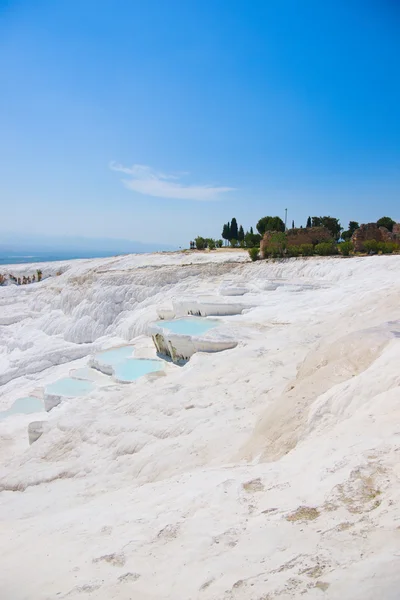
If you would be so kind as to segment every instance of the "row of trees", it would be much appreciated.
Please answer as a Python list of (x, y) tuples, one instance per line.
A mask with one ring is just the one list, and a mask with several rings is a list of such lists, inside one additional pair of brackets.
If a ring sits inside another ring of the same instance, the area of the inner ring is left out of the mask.
[(201, 250), (208, 249), (212, 250), (216, 248), (221, 248), (223, 245), (223, 240), (215, 240), (211, 238), (204, 238), (198, 235), (193, 242), (190, 242), (190, 249), (194, 249)]
[[(252, 226), (246, 234), (241, 224), (239, 228), (235, 217), (231, 222), (224, 224), (222, 232), (222, 237), (228, 244), (233, 240), (239, 242), (245, 242), (246, 247), (249, 240), (250, 244), (249, 247), (253, 247), (257, 244), (267, 231), (281, 232), (283, 233), (287, 230), (284, 221), (278, 216), (266, 216), (257, 221), (256, 228), (259, 234), (254, 234)], [(337, 241), (340, 239), (342, 228), (338, 219), (329, 216), (319, 217), (308, 217), (306, 227), (319, 227), (324, 226), (329, 230), (333, 238)], [(296, 228), (293, 220), (292, 222), (292, 229)]]
[[(329, 230), (334, 240), (337, 242), (341, 239), (345, 241), (349, 241), (353, 234), (359, 227), (359, 223), (355, 221), (350, 221), (347, 231), (342, 227), (339, 220), (329, 216), (323, 217), (308, 217), (306, 225), (306, 228), (324, 226)], [(377, 220), (377, 227), (385, 227), (391, 232), (395, 223), (395, 221), (389, 217), (383, 217)]]
[[(222, 240), (213, 240), (209, 238), (197, 237), (195, 241), (191, 243), (191, 248), (195, 247), (198, 249), (221, 247), (224, 243), (233, 247), (238, 246), (248, 248), (258, 247), (264, 234), (269, 231), (283, 233), (287, 230), (284, 221), (278, 216), (267, 216), (262, 218), (257, 222), (256, 227), (258, 233), (254, 233), (252, 226), (249, 231), (245, 231), (242, 225), (238, 225), (236, 218), (232, 218), (232, 220), (223, 225), (222, 234)], [(355, 221), (350, 221), (346, 231), (341, 225), (339, 219), (329, 216), (309, 216), (306, 223), (306, 228), (325, 227), (330, 233), (333, 239), (336, 243), (340, 241), (349, 242), (353, 234), (359, 227), (359, 223)], [(377, 222), (378, 227), (384, 226), (391, 232), (395, 221), (389, 217), (382, 217)], [(295, 229), (295, 224), (292, 220), (292, 229)], [(300, 229), (304, 228), (301, 224)]]
[(232, 218), (231, 222), (229, 222), (223, 225), (222, 233), (222, 237), (226, 244), (229, 244), (234, 247), (238, 246), (250, 248), (259, 245), (262, 237), (261, 233), (255, 234), (252, 226), (250, 230), (245, 232), (242, 225), (238, 226), (236, 218)]

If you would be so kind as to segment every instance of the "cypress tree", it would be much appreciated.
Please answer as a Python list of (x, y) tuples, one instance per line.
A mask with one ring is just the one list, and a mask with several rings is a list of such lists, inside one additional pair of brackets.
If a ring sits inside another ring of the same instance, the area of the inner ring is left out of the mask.
[(242, 225), (241, 225), (238, 232), (238, 241), (244, 241), (244, 230)]
[(231, 237), (231, 231), (230, 224), (229, 222), (223, 225), (222, 235), (222, 238), (227, 241), (230, 241)]
[(238, 240), (238, 228), (236, 218), (232, 218), (231, 224), (230, 227), (230, 239), (233, 239)]
[(311, 226), (311, 217), (309, 216), (307, 220), (306, 228), (307, 226), (307, 228), (311, 228), (312, 224)]

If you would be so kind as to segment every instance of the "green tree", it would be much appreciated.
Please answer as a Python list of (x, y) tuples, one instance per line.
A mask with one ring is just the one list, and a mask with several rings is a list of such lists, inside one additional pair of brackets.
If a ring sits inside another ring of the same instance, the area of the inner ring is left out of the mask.
[(325, 216), (321, 218), (321, 225), (327, 228), (330, 232), (335, 241), (339, 240), (341, 236), (341, 232), (343, 228), (341, 227), (340, 222), (337, 218), (334, 218), (329, 216)]
[(250, 234), (253, 235), (254, 235), (253, 227), (250, 227)]
[(349, 224), (348, 229), (351, 233), (352, 235), (359, 227), (359, 223), (354, 221), (350, 221)]
[(266, 216), (259, 220), (256, 227), (260, 234), (263, 236), (266, 231), (270, 231), (285, 232), (285, 225), (282, 219), (278, 216), (273, 217), (271, 216)]
[(238, 232), (238, 238), (237, 238), (239, 241), (240, 242), (244, 241), (244, 237), (245, 237), (243, 226), (241, 225)]
[(337, 241), (340, 239), (342, 228), (338, 219), (329, 216), (319, 217), (314, 216), (311, 221), (312, 223), (312, 227), (319, 227), (323, 226), (329, 230), (333, 238)]
[(251, 248), (254, 247), (254, 242), (253, 237), (254, 239), (254, 234), (251, 234), (251, 232), (246, 232), (245, 235), (244, 240), (247, 248)]
[(222, 238), (227, 241), (228, 241), (231, 239), (231, 235), (230, 226), (229, 222), (226, 224), (224, 224), (222, 232)]
[(314, 216), (311, 220), (311, 226), (314, 227), (318, 227), (322, 226), (322, 221), (321, 217), (319, 217)]
[(359, 227), (359, 223), (354, 221), (350, 221), (349, 224), (348, 229), (349, 230), (343, 231), (341, 236), (343, 240), (348, 241), (350, 240), (353, 234)]
[(312, 224), (311, 221), (311, 217), (309, 216), (307, 220), (306, 228), (307, 226), (307, 228), (311, 228)]
[(393, 228), (393, 226), (396, 222), (392, 219), (389, 217), (381, 217), (377, 222), (377, 226), (380, 227), (384, 227), (388, 229), (391, 232)]
[(256, 234), (252, 233), (252, 227), (250, 231), (251, 232), (246, 232), (244, 240), (247, 248), (257, 247), (260, 245), (261, 237), (259, 234)]
[(233, 239), (238, 240), (238, 227), (236, 218), (232, 218), (231, 224), (230, 227), (230, 239)]
[(292, 221), (292, 229), (296, 228), (295, 227), (295, 224), (293, 219)]

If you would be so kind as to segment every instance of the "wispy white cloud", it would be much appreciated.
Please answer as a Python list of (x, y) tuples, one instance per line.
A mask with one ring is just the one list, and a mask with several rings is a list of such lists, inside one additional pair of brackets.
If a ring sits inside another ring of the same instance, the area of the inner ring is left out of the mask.
[(172, 175), (158, 172), (148, 166), (136, 164), (129, 168), (112, 162), (109, 167), (113, 170), (129, 175), (129, 179), (122, 179), (125, 186), (129, 189), (144, 195), (166, 198), (201, 201), (213, 201), (218, 200), (221, 194), (232, 191), (236, 188), (211, 185), (187, 185), (179, 182), (184, 174)]

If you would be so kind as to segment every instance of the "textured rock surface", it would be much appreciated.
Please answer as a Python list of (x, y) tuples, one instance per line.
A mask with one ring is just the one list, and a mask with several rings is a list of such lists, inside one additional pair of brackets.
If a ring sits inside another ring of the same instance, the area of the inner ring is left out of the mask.
[(351, 239), (355, 252), (364, 252), (364, 241), (374, 240), (378, 242), (387, 242), (391, 241), (396, 242), (400, 242), (400, 224), (394, 224), (393, 229), (392, 233), (386, 227), (378, 227), (376, 223), (370, 223), (366, 224), (362, 224), (354, 233)]
[(36, 441), (45, 433), (49, 430), (49, 424), (45, 421), (36, 421), (28, 424), (28, 436), (30, 445)]
[[(332, 235), (326, 227), (314, 227), (310, 228), (297, 228), (288, 230), (286, 234), (287, 238), (287, 246), (299, 246), (305, 244), (312, 244), (314, 245), (323, 242), (333, 241)], [(268, 245), (275, 232), (266, 232), (263, 237), (260, 246), (261, 254), (264, 248)]]
[[(400, 488), (399, 323), (400, 256), (356, 257), (348, 260), (315, 258), (251, 263), (246, 252), (220, 254), (131, 256), (69, 263), (63, 275), (22, 289), (0, 288), (0, 312), (20, 315), (18, 320), (0, 328), (0, 369), (6, 380), (0, 392), (0, 410), (10, 406), (14, 400), (86, 366), (88, 354), (126, 343), (135, 345), (135, 355), (156, 357), (152, 340), (143, 334), (157, 317), (156, 308), (185, 296), (215, 295), (225, 279), (245, 283), (249, 291), (242, 299), (254, 308), (239, 315), (219, 318), (240, 343), (230, 351), (212, 354), (199, 352), (182, 368), (169, 363), (165, 375), (128, 384), (111, 383), (83, 398), (74, 398), (46, 414), (51, 429), (30, 447), (26, 429), (32, 417), (22, 414), (0, 422), (0, 562), (0, 598), (6, 600), (176, 600), (324, 600), (398, 600), (400, 585)], [(98, 331), (100, 336), (85, 344), (78, 341)], [(84, 317), (93, 315), (94, 329)]]
[(186, 335), (169, 332), (160, 326), (150, 326), (149, 331), (158, 354), (168, 357), (175, 363), (179, 364), (187, 361), (197, 352), (207, 352), (212, 353), (232, 349), (237, 346), (237, 342), (227, 336), (210, 333), (205, 335), (195, 336)]

